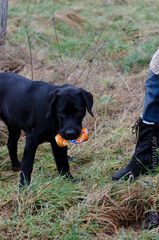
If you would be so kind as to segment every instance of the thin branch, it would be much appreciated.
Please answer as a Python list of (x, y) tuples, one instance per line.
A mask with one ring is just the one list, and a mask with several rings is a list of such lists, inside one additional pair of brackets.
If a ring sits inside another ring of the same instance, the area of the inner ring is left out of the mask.
[(6, 32), (7, 26), (7, 22), (8, 6), (8, 1), (4, 0), (0, 0), (0, 46), (4, 46), (5, 42)]
[[(92, 56), (87, 57), (87, 58), (84, 65), (82, 70), (79, 75), (80, 76), (77, 76), (73, 84), (76, 85), (78, 80), (83, 74), (86, 69), (89, 68), (88, 71), (88, 73), (86, 79), (87, 80), (92, 68), (92, 64), (94, 60), (97, 56), (99, 53), (101, 49), (101, 46), (98, 46), (102, 35), (105, 30), (107, 25), (104, 25), (99, 32), (97, 38), (95, 34), (93, 45), (93, 47), (90, 47), (90, 44), (87, 44), (87, 45), (79, 58), (77, 63), (75, 67), (74, 66), (73, 71), (77, 68), (79, 67), (81, 60), (88, 54), (89, 48)], [(62, 66), (64, 67), (64, 63), (62, 53), (60, 44), (57, 31), (56, 28), (55, 22), (54, 9), (55, 4), (54, 0), (53, 1), (53, 13), (52, 22), (55, 36), (58, 47), (59, 53), (60, 58)], [(70, 70), (68, 68), (67, 73), (67, 79), (68, 79), (70, 75), (72, 72), (72, 70), (70, 74)], [(66, 76), (65, 77), (66, 79)]]
[[(101, 51), (102, 50), (101, 46), (98, 46), (101, 38), (105, 30), (106, 26), (107, 25), (104, 25), (101, 30), (95, 42), (95, 39), (96, 35), (94, 38), (94, 45), (91, 49), (90, 47), (90, 51), (92, 55), (87, 58), (82, 70), (82, 71), (79, 75), (75, 80), (73, 84), (76, 85), (78, 80), (83, 74), (85, 70), (86, 70), (88, 66), (89, 68), (86, 80), (88, 80), (88, 75), (90, 74), (92, 67), (93, 62), (94, 60)], [(83, 51), (83, 56), (82, 54), (78, 61), (77, 65), (75, 66), (74, 70), (78, 67), (79, 67), (80, 62), (84, 56), (85, 56), (89, 49), (89, 46), (91, 45), (87, 45), (85, 49), (85, 51)]]
[(32, 45), (30, 36), (29, 31), (29, 19), (28, 21), (29, 16), (29, 12), (30, 8), (31, 0), (29, 0), (28, 3), (26, 15), (26, 19), (25, 23), (26, 27), (26, 31), (28, 43), (29, 49), (30, 60), (31, 72), (31, 76), (32, 80), (34, 79), (33, 66), (33, 60), (32, 49)]
[[(87, 80), (88, 80), (88, 76), (90, 75), (92, 67), (93, 62), (96, 58), (98, 55), (102, 50), (103, 45), (101, 46), (94, 46), (96, 47), (91, 49), (92, 53), (91, 51), (92, 56), (90, 55), (87, 59), (80, 74), (78, 75), (80, 76), (77, 76), (73, 84), (76, 85), (78, 80), (80, 79), (86, 69), (89, 67), (88, 73), (86, 79)], [(86, 81), (85, 82), (86, 84)]]
[(53, 12), (52, 23), (55, 36), (58, 48), (60, 59), (62, 66), (64, 66), (64, 63), (62, 53), (60, 44), (58, 34), (56, 29), (55, 18), (55, 13), (54, 15), (55, 9), (54, 11), (55, 7), (54, 9), (55, 4), (54, 0), (53, 1)]

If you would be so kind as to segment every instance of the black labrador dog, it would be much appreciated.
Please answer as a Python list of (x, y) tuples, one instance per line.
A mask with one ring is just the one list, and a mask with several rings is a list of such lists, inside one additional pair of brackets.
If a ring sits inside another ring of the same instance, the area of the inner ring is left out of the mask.
[[(7, 125), (9, 133), (8, 143), (7, 144), (12, 165), (12, 170), (21, 170), (20, 177), (20, 185), (30, 184), (33, 167), (34, 158), (38, 145), (44, 142), (50, 142), (59, 174), (64, 175), (73, 180), (73, 178), (69, 170), (69, 165), (67, 155), (67, 147), (59, 147), (55, 140), (56, 133), (60, 133), (64, 139), (68, 140), (75, 139), (80, 135), (82, 127), (82, 121), (86, 113), (86, 108), (93, 117), (92, 107), (93, 105), (93, 95), (81, 88), (77, 88), (68, 84), (61, 86), (59, 86), (40, 81), (32, 81), (22, 76), (12, 73), (0, 73), (0, 117), (5, 124)], [(18, 160), (17, 155), (17, 143), (22, 129), (26, 132), (26, 140), (23, 158), (21, 164)]]

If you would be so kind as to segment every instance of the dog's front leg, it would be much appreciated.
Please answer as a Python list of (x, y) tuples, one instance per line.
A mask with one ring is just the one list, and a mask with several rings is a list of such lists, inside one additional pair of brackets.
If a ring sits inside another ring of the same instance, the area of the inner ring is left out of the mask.
[(25, 184), (29, 184), (31, 180), (31, 175), (33, 168), (34, 159), (36, 151), (38, 145), (36, 136), (28, 133), (26, 136), (26, 142), (25, 146), (24, 153), (21, 165), (20, 182), (20, 186), (24, 186)]
[(59, 147), (55, 141), (54, 139), (51, 143), (51, 145), (53, 153), (57, 167), (59, 174), (66, 177), (67, 178), (68, 178), (73, 181), (75, 181), (74, 177), (72, 176), (70, 172), (68, 160), (67, 153), (67, 147)]

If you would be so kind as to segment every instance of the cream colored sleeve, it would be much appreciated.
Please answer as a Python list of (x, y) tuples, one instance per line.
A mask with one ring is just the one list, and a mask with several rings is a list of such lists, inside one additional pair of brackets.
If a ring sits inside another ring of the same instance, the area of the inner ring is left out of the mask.
[(154, 54), (151, 60), (150, 64), (150, 68), (157, 76), (159, 73), (159, 47), (156, 52)]

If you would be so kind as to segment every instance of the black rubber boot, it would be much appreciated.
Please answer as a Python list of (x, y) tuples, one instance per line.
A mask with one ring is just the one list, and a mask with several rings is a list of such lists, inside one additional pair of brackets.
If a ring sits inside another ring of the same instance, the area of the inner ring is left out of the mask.
[(134, 133), (134, 129), (137, 135), (137, 142), (134, 154), (133, 155), (131, 160), (128, 165), (124, 168), (118, 171), (112, 176), (112, 181), (116, 181), (124, 177), (127, 178), (131, 175), (135, 178), (136, 177), (151, 170), (153, 171), (159, 162), (159, 155), (157, 151), (159, 147), (159, 126), (158, 124), (154, 124), (152, 125), (143, 123), (142, 119), (139, 119), (132, 129)]

